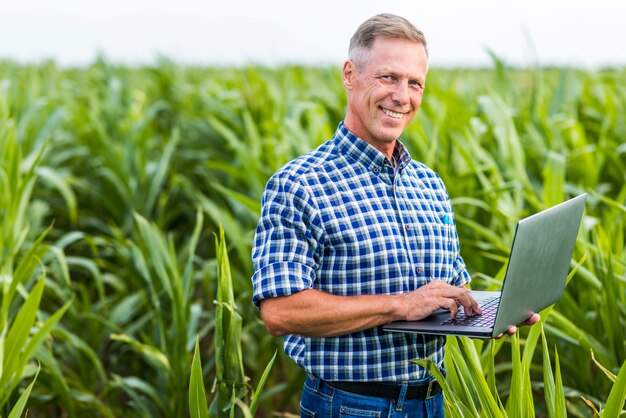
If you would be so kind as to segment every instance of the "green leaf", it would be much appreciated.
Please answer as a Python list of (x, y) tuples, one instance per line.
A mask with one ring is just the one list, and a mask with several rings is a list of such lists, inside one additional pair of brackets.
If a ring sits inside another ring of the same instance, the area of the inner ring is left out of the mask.
[(31, 337), (23, 351), (22, 356), (26, 361), (31, 358), (42, 343), (63, 316), (73, 302), (73, 298), (60, 308), (43, 323), (39, 326), (37, 331)]
[(143, 215), (148, 216), (152, 211), (157, 198), (162, 191), (163, 186), (173, 153), (177, 146), (180, 140), (180, 133), (178, 129), (175, 129), (163, 152), (162, 153), (156, 169), (154, 173), (152, 173), (151, 179), (149, 184), (147, 197), (143, 203)]
[(410, 361), (426, 369), (429, 373), (433, 375), (441, 387), (445, 398), (449, 399), (453, 402), (458, 398), (451, 389), (448, 384), (442, 373), (433, 361), (429, 359), (416, 359)]
[[(506, 404), (506, 410), (508, 415), (516, 417), (529, 417), (534, 415), (534, 411), (532, 403), (532, 394), (528, 374), (528, 370), (525, 366), (526, 364), (520, 358), (520, 351), (519, 330), (516, 334), (512, 335), (512, 340), (511, 344), (512, 352), (512, 370), (510, 394), (509, 398)], [(530, 404), (528, 404), (529, 400), (530, 395)]]
[(111, 334), (110, 336), (111, 340), (116, 341), (125, 342), (140, 353), (151, 363), (158, 369), (163, 369), (170, 373), (171, 370), (170, 362), (168, 358), (162, 351), (155, 347), (147, 344), (140, 343), (130, 336), (123, 334)]
[(0, 387), (4, 390), (9, 382), (21, 377), (16, 375), (18, 370), (22, 370), (29, 358), (22, 357), (22, 351), (27, 341), (36, 318), (40, 301), (43, 293), (44, 287), (45, 274), (42, 274), (40, 278), (35, 285), (22, 306), (9, 331), (5, 341), (5, 347), (3, 367), (3, 372), (0, 381)]
[(33, 387), (40, 371), (40, 367), (39, 366), (37, 372), (32, 382), (28, 386), (19, 398), (10, 413), (8, 418), (20, 418), (25, 407)]
[(191, 418), (208, 418), (209, 414), (207, 404), (207, 400), (203, 380), (202, 367), (200, 362), (199, 345), (199, 341), (197, 337), (192, 363), (189, 394), (189, 409)]
[(482, 414), (486, 416), (498, 417), (502, 417), (503, 415), (498, 403), (490, 391), (489, 386), (481, 370), (477, 366), (481, 363), (475, 359), (477, 359), (476, 353), (472, 353), (473, 345), (472, 341), (468, 338), (462, 336), (459, 340), (461, 350), (467, 362), (467, 366), (469, 370), (469, 375), (467, 377), (474, 385), (474, 391), (480, 402), (482, 409)]
[(50, 351), (44, 348), (39, 350), (38, 351), (36, 357), (45, 371), (50, 386), (54, 387), (54, 391), (59, 398), (69, 418), (74, 418), (75, 416), (74, 406), (67, 381), (63, 376), (60, 364)]
[(56, 188), (63, 197), (67, 206), (70, 221), (75, 224), (78, 218), (77, 211), (77, 203), (76, 196), (69, 185), (66, 176), (62, 174), (58, 171), (50, 167), (37, 167), (36, 170), (37, 175), (52, 186)]
[(541, 328), (543, 355), (543, 369), (544, 391), (544, 396), (549, 417), (556, 417), (556, 398), (555, 394), (556, 392), (554, 378), (552, 371), (549, 351), (543, 328), (542, 326)]
[(6, 321), (8, 317), (8, 312), (10, 305), (9, 301), (12, 301), (19, 285), (24, 284), (31, 278), (36, 268), (41, 263), (41, 259), (49, 250), (41, 243), (53, 226), (50, 226), (39, 235), (33, 244), (21, 258), (16, 268), (12, 278), (8, 280), (4, 280), (3, 286), (5, 286), (3, 294), (3, 300), (1, 314), (2, 321)]
[(618, 377), (598, 361), (595, 358), (594, 354), (593, 349), (590, 349), (591, 354), (591, 358), (595, 365), (613, 382), (615, 382), (617, 378)]
[(615, 381), (607, 399), (607, 402), (602, 412), (602, 417), (619, 417), (623, 412), (624, 405), (626, 401), (626, 360), (622, 365)]
[(555, 396), (556, 405), (555, 406), (555, 417), (562, 417), (567, 418), (566, 398), (565, 400), (564, 388), (561, 375), (561, 370), (558, 352), (555, 345), (555, 373), (556, 377), (555, 382), (556, 389)]
[(277, 356), (277, 352), (276, 350), (273, 356), (267, 365), (261, 377), (256, 389), (251, 397), (251, 401), (249, 409), (252, 416), (254, 416), (258, 407), (258, 406), (262, 392), (270, 373), (272, 367), (275, 360)]

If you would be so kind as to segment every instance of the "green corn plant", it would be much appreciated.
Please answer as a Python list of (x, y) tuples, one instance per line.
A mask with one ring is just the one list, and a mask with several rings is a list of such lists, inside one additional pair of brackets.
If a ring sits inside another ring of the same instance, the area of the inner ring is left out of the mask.
[(266, 367), (257, 385), (256, 389), (252, 392), (249, 405), (245, 404), (241, 399), (236, 398), (233, 403), (229, 406), (229, 410), (219, 412), (215, 415), (209, 412), (203, 378), (202, 367), (200, 361), (199, 342), (198, 340), (194, 352), (190, 376), (189, 389), (189, 409), (191, 418), (208, 418), (212, 416), (234, 416), (236, 407), (240, 409), (242, 415), (246, 417), (254, 417), (259, 406), (265, 385), (270, 375), (271, 370), (277, 354), (276, 352)]
[(210, 416), (221, 416), (229, 407), (234, 415), (235, 401), (240, 396), (246, 385), (243, 364), (241, 344), (242, 320), (235, 303), (229, 262), (223, 230), (220, 230), (220, 235), (216, 240), (218, 267), (218, 287), (216, 305), (214, 342), (215, 346), (215, 363), (216, 375), (213, 390), (215, 396), (210, 408)]
[(43, 292), (45, 275), (42, 275), (22, 305), (10, 327), (5, 326), (0, 335), (2, 370), (0, 377), (0, 386), (2, 390), (0, 397), (0, 406), (4, 405), (8, 400), (12, 392), (19, 383), (26, 372), (28, 364), (34, 356), (36, 351), (54, 326), (62, 316), (69, 306), (70, 302), (40, 325), (39, 329), (30, 336), (31, 329), (35, 323), (39, 305)]
[(117, 71), (101, 62), (79, 75), (76, 86), (79, 90), (66, 106), (70, 109), (66, 117), (66, 122), (72, 129), (57, 141), (58, 152), (47, 156), (47, 176), (52, 182), (56, 178), (49, 175), (54, 172), (58, 177), (56, 185), (64, 179), (70, 182), (84, 213), (79, 226), (88, 225), (102, 233), (109, 233), (110, 228), (119, 228), (125, 233), (129, 233), (134, 222), (133, 213), (137, 212), (151, 221), (159, 216), (159, 208), (167, 194), (162, 194), (168, 175), (171, 162), (181, 138), (180, 131), (172, 126), (161, 127), (158, 119), (170, 110), (164, 101), (148, 102), (145, 94), (140, 87), (131, 85), (134, 80), (132, 73)]
[[(548, 417), (567, 417), (566, 402), (561, 377), (558, 356), (555, 350), (556, 371), (552, 373), (550, 355), (542, 325), (538, 324), (528, 333), (522, 352), (519, 333), (512, 336), (512, 366), (509, 387), (499, 389), (493, 384), (496, 380), (494, 367), (482, 368), (479, 351), (484, 341), (473, 341), (467, 338), (449, 337), (445, 361), (448, 373), (445, 377), (432, 361), (427, 359), (414, 360), (414, 362), (430, 371), (443, 388), (446, 416), (455, 417), (535, 417), (536, 413), (533, 398), (533, 386), (530, 379), (533, 355), (539, 336), (542, 336), (543, 356), (543, 386)], [(497, 352), (494, 348), (497, 342), (490, 340), (485, 351), (487, 364), (493, 364)], [(508, 393), (508, 399), (503, 404), (501, 391)]]
[[(181, 262), (178, 257), (172, 240), (165, 236), (162, 231), (138, 214), (134, 214), (138, 233), (137, 243), (130, 248), (135, 266), (144, 280), (147, 291), (143, 307), (147, 312), (147, 322), (140, 328), (110, 335), (112, 340), (125, 344), (140, 356), (151, 368), (154, 373), (142, 373), (136, 376), (118, 377), (115, 385), (134, 398), (136, 407), (140, 410), (142, 415), (159, 416), (184, 416), (186, 409), (186, 385), (189, 362), (188, 350), (193, 344), (192, 336), (196, 334), (198, 322), (192, 314), (192, 306), (195, 250), (202, 230), (202, 213), (198, 210), (196, 224)], [(167, 393), (166, 399), (161, 398), (161, 393)]]
[(577, 280), (573, 280), (562, 300), (546, 325), (546, 331), (549, 335), (557, 338), (557, 344), (560, 348), (561, 365), (566, 371), (563, 375), (565, 384), (580, 391), (586, 399), (597, 404), (603, 403), (611, 388), (608, 382), (599, 380), (595, 375), (590, 349), (601, 363), (616, 373), (624, 360), (624, 337), (626, 330), (626, 301), (623, 296), (626, 289), (623, 279), (624, 264), (617, 248), (611, 243), (613, 234), (619, 235), (621, 228), (614, 228), (610, 235), (602, 225), (596, 225), (594, 229), (582, 235), (583, 251), (589, 254), (588, 260), (578, 271), (576, 276)]
[[(220, 229), (219, 235), (216, 239), (218, 271), (218, 288), (216, 304), (214, 345), (215, 359), (215, 381), (211, 392), (215, 394), (209, 408), (207, 405), (199, 349), (199, 339), (196, 342), (190, 377), (189, 402), (190, 414), (192, 418), (239, 416), (250, 417), (255, 416), (260, 400), (261, 395), (276, 357), (276, 352), (263, 372), (256, 389), (251, 394), (244, 371), (241, 345), (242, 319), (238, 313), (234, 298), (231, 273), (224, 231)], [(245, 402), (250, 396), (250, 403)]]
[[(51, 228), (43, 231), (30, 231), (28, 213), (31, 206), (32, 192), (36, 180), (35, 169), (43, 148), (30, 161), (22, 158), (22, 150), (15, 137), (15, 126), (12, 120), (8, 118), (0, 106), (0, 202), (0, 275), (1, 283), (0, 316), (0, 408), (4, 407), (11, 399), (11, 395), (24, 377), (32, 376), (32, 361), (46, 338), (71, 304), (71, 299), (53, 314), (45, 318), (39, 310), (45, 287), (46, 271), (42, 264), (42, 260), (50, 249), (42, 243)], [(12, 409), (10, 416), (20, 414), (33, 387), (34, 379)], [(31, 234), (36, 234), (33, 241), (28, 240)]]

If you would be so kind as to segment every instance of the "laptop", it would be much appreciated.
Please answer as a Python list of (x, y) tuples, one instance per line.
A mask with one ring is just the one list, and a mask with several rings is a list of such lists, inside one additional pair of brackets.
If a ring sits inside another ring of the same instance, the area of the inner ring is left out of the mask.
[(470, 295), (477, 301), (483, 311), (481, 315), (466, 317), (461, 306), (456, 318), (451, 320), (449, 311), (441, 309), (434, 312), (428, 317), (418, 321), (396, 321), (383, 326), (384, 331), (395, 332), (467, 336), (483, 338), (495, 337), (504, 332), (511, 326), (519, 324), (529, 318), (534, 312), (538, 312), (558, 301), (563, 294), (571, 260), (581, 222), (587, 194), (582, 194), (574, 198), (519, 221), (517, 225), (505, 276), (501, 292), (483, 291), (469, 291)]

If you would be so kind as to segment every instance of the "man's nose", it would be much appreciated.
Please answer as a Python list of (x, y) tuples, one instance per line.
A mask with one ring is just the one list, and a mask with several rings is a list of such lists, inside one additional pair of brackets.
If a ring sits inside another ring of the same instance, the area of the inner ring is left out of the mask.
[(409, 103), (409, 86), (405, 83), (397, 83), (392, 94), (392, 100), (398, 103), (403, 105)]

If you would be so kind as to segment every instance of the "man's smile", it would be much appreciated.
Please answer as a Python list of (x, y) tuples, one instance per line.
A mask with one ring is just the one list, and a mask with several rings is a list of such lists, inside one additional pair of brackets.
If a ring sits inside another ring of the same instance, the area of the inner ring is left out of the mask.
[(379, 108), (388, 116), (395, 119), (401, 119), (404, 115), (406, 113), (395, 112), (385, 108), (381, 107)]

